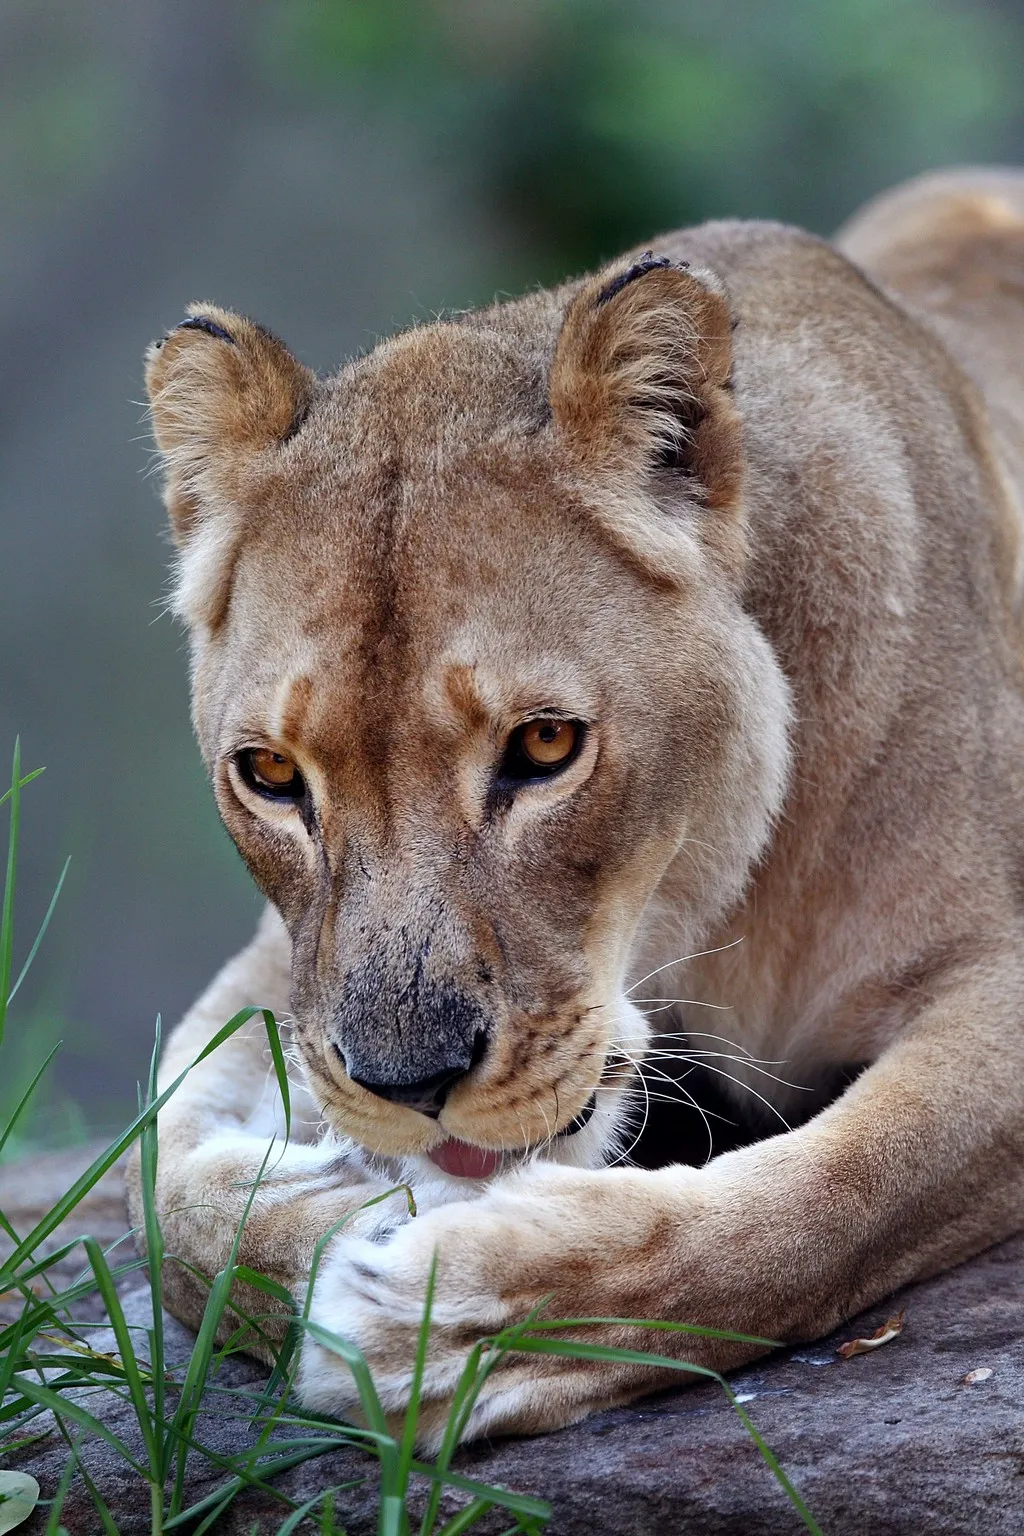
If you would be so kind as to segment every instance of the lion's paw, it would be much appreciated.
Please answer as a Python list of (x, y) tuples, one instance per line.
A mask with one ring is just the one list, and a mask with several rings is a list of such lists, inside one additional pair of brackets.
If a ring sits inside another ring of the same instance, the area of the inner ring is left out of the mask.
[[(580, 1255), (592, 1258), (594, 1247), (588, 1220), (591, 1173), (545, 1165), (500, 1180), (478, 1199), (445, 1206), (409, 1221), (379, 1241), (342, 1235), (327, 1254), (314, 1290), (309, 1317), (316, 1327), (355, 1346), (366, 1359), (384, 1411), (395, 1416), (407, 1407), (413, 1383), (415, 1359), (432, 1269), (435, 1277), (428, 1348), (421, 1388), (421, 1444), (436, 1444), (473, 1345), (524, 1318), (551, 1297), (554, 1316), (579, 1311), (587, 1298), (567, 1285), (568, 1271), (578, 1277)], [(489, 1373), (462, 1438), (502, 1429), (523, 1430), (567, 1422), (588, 1410), (589, 1402), (541, 1400), (551, 1382), (562, 1373), (563, 1362), (546, 1357), (507, 1355)], [(360, 1412), (360, 1395), (351, 1368), (323, 1337), (310, 1334), (304, 1342), (298, 1383), (301, 1400), (310, 1408), (342, 1416)]]

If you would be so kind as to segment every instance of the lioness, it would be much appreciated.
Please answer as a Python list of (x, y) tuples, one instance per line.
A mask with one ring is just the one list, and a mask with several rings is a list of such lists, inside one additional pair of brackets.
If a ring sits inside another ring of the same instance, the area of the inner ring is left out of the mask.
[[(676, 233), (564, 287), (406, 331), (322, 380), (252, 321), (202, 303), (149, 354), (147, 379), (178, 561), (175, 606), (191, 632), (195, 723), (225, 824), (271, 906), (252, 944), (225, 968), (167, 1043), (164, 1084), (245, 1004), (268, 1004), (291, 1026), (297, 1125), (255, 1197), (240, 1256), (301, 1295), (316, 1241), (347, 1212), (403, 1179), (415, 1186), (420, 1213), (409, 1219), (400, 1195), (364, 1212), (326, 1249), (311, 1314), (364, 1351), (389, 1412), (404, 1405), (432, 1255), (439, 1254), (422, 1435), (436, 1438), (469, 1344), (549, 1300), (549, 1315), (672, 1319), (787, 1341), (819, 1336), (898, 1286), (954, 1264), (1024, 1225), (1024, 679), (1024, 174), (960, 172), (909, 185), (855, 218), (835, 246), (779, 224), (724, 222)], [(160, 1116), (159, 1198), (170, 1252), (210, 1275), (222, 1265), (269, 1140), (284, 1123), (258, 1018), (197, 1068)], [(656, 1369), (510, 1355), (487, 1381), (467, 1433), (548, 1430), (666, 1382)], [(341, 1360), (307, 1340), (299, 1386), (307, 1405), (344, 1414), (356, 1392)], [(693, 1132), (713, 1081), (725, 1120), (764, 1106), (743, 1144), (701, 1164)], [(657, 1347), (720, 1369), (754, 1356), (754, 1346), (660, 1333)], [(653, 1171), (630, 1162), (648, 1101), (662, 1097), (662, 1163)], [(195, 1323), (206, 1292), (182, 1265), (167, 1267), (171, 1306)], [(621, 1325), (602, 1341), (649, 1349), (651, 1335)]]

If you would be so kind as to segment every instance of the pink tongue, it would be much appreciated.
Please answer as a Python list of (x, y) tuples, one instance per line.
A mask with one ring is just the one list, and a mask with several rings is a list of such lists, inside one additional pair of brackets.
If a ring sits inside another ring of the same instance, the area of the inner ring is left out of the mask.
[(500, 1153), (455, 1139), (449, 1139), (429, 1152), (430, 1159), (443, 1171), (452, 1176), (473, 1179), (487, 1178), (494, 1173), (500, 1162)]

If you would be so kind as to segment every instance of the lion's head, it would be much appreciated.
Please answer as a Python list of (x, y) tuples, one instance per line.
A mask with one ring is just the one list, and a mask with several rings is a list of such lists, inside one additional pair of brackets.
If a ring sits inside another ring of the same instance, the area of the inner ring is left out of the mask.
[(294, 1028), (311, 1087), (330, 1125), (381, 1153), (424, 1153), (449, 1173), (486, 1174), (506, 1155), (540, 1147), (562, 1159), (597, 1163), (614, 1143), (647, 1027), (624, 993), (626, 973), (653, 921), (667, 923), (669, 957), (736, 898), (780, 802), (786, 766), (786, 688), (768, 647), (742, 607), (745, 555), (740, 424), (730, 393), (730, 314), (715, 279), (649, 257), (558, 292), (408, 331), (321, 380), (253, 322), (204, 304), (150, 352), (147, 377), (178, 559), (176, 603), (192, 634), (195, 721), (224, 822), (258, 883), (280, 912), (292, 936)]

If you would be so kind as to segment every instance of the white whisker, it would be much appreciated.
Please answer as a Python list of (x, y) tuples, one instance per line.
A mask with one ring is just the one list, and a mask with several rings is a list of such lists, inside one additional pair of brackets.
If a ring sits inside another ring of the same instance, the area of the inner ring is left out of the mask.
[(781, 1123), (787, 1132), (793, 1129), (780, 1111), (766, 1098), (749, 1085), (734, 1077), (723, 1069), (702, 1063), (707, 1071), (720, 1075), (737, 1087), (743, 1089), (761, 1102)]
[[(648, 1086), (638, 1068), (637, 1076), (645, 1097), (643, 1118), (639, 1129), (629, 1147), (620, 1152), (607, 1166), (613, 1167), (618, 1163), (627, 1159), (638, 1144), (643, 1135), (649, 1119), (651, 1099)], [(625, 1058), (633, 1063), (634, 1067), (638, 1067), (630, 1053), (623, 1046), (617, 1048)]]
[(720, 1011), (733, 1011), (733, 1005), (719, 1005), (702, 1000), (689, 998), (671, 999), (651, 999), (630, 999), (635, 1005), (646, 1004), (657, 1004), (645, 1011), (641, 1010), (645, 1018), (657, 1012), (666, 1010), (679, 1005), (694, 1006), (699, 1006)]
[(750, 1057), (737, 1057), (724, 1052), (698, 1051), (694, 1052), (651, 1052), (650, 1056), (656, 1056), (663, 1060), (676, 1060), (689, 1063), (694, 1066), (706, 1065), (710, 1060), (728, 1060), (747, 1067), (772, 1081), (796, 1091), (813, 1092), (812, 1088), (805, 1084), (799, 1084), (783, 1078), (767, 1070), (767, 1065), (775, 1065), (780, 1063), (770, 1063), (762, 1064)]
[(658, 1058), (671, 1059), (675, 1056), (679, 1059), (695, 1059), (705, 1055), (710, 1057), (723, 1056), (738, 1063), (768, 1067), (787, 1065), (787, 1059), (755, 1058), (748, 1053), (738, 1053), (734, 1051), (713, 1051), (703, 1047), (691, 1049), (679, 1046), (669, 1049), (656, 1046), (646, 1053), (647, 1059)]
[(720, 953), (730, 949), (743, 942), (744, 935), (722, 946), (686, 955), (658, 967), (645, 975), (625, 990), (627, 997), (638, 987), (662, 972), (689, 961)]
[(698, 1038), (715, 1040), (724, 1043), (745, 1054), (750, 1054), (747, 1048), (740, 1043), (729, 1038), (711, 1032), (689, 1029), (676, 1032), (669, 1032), (658, 1030), (653, 1039), (657, 1041), (678, 1039), (683, 1040)]
[(712, 1159), (714, 1147), (713, 1133), (707, 1115), (696, 1099), (679, 1083), (680, 1089), (686, 1100), (701, 1116), (708, 1139), (708, 1152), (705, 1161), (705, 1165)]

